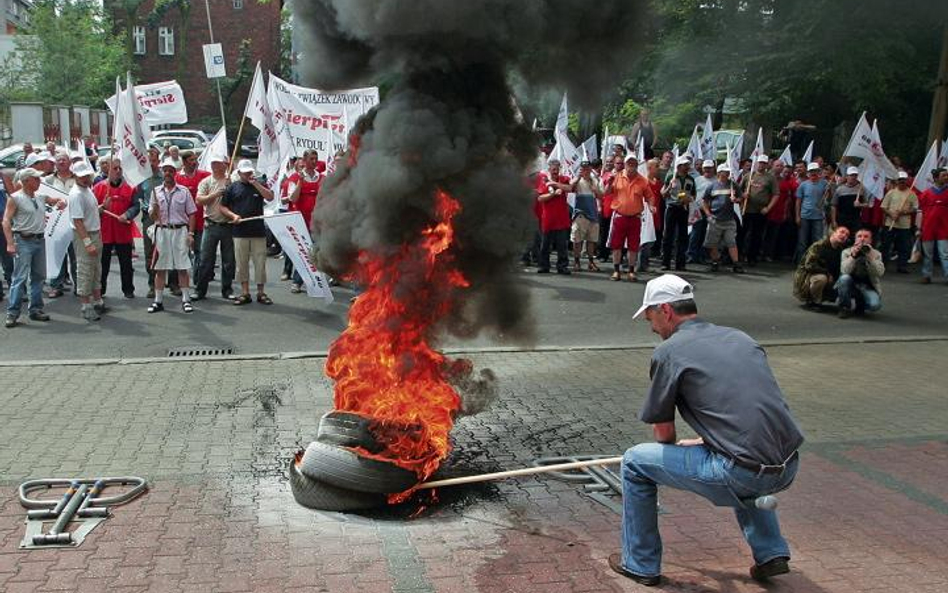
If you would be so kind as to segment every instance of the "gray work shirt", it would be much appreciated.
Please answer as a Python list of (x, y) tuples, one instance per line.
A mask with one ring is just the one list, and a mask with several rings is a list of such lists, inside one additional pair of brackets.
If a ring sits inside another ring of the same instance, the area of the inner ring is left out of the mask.
[(36, 194), (31, 198), (21, 189), (9, 196), (16, 206), (11, 222), (11, 228), (13, 232), (40, 235), (44, 233), (45, 227), (45, 197)]
[(640, 415), (642, 421), (652, 424), (674, 421), (676, 407), (684, 420), (704, 441), (706, 446), (718, 452), (744, 461), (773, 465), (781, 464), (803, 443), (803, 436), (791, 414), (769, 365), (764, 350), (748, 335), (736, 329), (713, 325), (698, 318), (681, 323), (674, 334), (657, 347), (652, 356), (650, 372), (651, 385)]

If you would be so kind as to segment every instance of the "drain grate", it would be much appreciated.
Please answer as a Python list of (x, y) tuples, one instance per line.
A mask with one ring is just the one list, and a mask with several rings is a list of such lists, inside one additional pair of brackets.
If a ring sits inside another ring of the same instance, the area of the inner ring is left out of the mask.
[(170, 348), (167, 355), (170, 358), (197, 357), (220, 356), (233, 355), (237, 351), (232, 347), (183, 347), (179, 348)]

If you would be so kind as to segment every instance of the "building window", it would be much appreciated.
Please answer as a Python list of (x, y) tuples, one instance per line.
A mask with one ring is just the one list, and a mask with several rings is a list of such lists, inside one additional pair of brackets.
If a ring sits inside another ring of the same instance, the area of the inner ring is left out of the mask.
[(174, 32), (172, 27), (159, 27), (158, 32), (158, 39), (159, 55), (167, 56), (171, 56), (175, 54), (174, 45)]
[(134, 55), (146, 55), (146, 36), (145, 27), (141, 26), (135, 26), (133, 30), (134, 50)]
[(233, 8), (236, 9), (242, 9), (244, 5), (243, 0), (233, 0)]

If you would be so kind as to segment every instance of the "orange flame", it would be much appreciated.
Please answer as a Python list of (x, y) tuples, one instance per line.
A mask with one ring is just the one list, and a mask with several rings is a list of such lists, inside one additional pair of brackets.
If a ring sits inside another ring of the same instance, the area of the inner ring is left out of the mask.
[(378, 454), (358, 449), (363, 456), (386, 460), (415, 472), (422, 481), (432, 474), (450, 450), (449, 435), (461, 399), (446, 379), (452, 372), (452, 363), (430, 346), (432, 329), (451, 310), (458, 290), (470, 285), (456, 266), (451, 248), (454, 242), (453, 219), (460, 210), (460, 204), (443, 190), (437, 190), (435, 197), (435, 223), (423, 230), (417, 242), (404, 245), (395, 256), (362, 252), (359, 257), (362, 267), (357, 277), (365, 289), (350, 309), (348, 327), (330, 347), (326, 368), (327, 375), (335, 381), (334, 399), (336, 409), (363, 414), (378, 421), (371, 428), (375, 437), (385, 447)]

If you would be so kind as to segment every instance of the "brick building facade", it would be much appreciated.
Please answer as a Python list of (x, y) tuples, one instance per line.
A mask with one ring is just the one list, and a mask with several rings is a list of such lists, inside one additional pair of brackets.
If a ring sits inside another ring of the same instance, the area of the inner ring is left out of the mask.
[[(129, 17), (120, 0), (105, 0), (104, 4), (118, 31), (127, 30), (129, 34), (129, 49), (138, 68), (137, 79), (142, 84), (176, 79), (182, 86), (188, 106), (189, 126), (201, 125), (213, 131), (219, 124), (220, 111), (214, 81), (206, 77), (202, 46), (210, 41), (205, 3), (200, 0), (191, 0), (186, 21), (177, 8), (170, 8), (159, 20), (149, 19), (156, 0), (145, 0), (128, 23)], [(243, 43), (248, 43), (250, 75), (236, 88), (228, 101), (226, 94), (227, 84), (223, 81), (228, 128), (233, 129), (243, 111), (250, 85), (254, 65), (259, 60), (264, 71), (269, 70), (279, 75), (281, 0), (262, 3), (257, 0), (208, 0), (215, 42), (222, 45), (228, 77), (237, 75), (240, 48)]]

